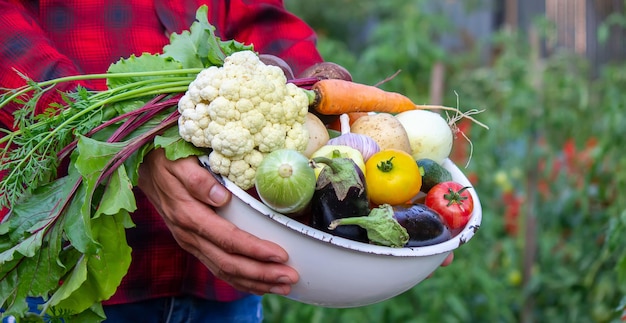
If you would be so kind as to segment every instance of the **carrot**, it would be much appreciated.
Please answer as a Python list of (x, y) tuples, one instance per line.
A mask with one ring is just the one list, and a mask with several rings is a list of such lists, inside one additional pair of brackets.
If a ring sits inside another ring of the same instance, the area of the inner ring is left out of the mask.
[[(399, 93), (386, 91), (374, 86), (338, 79), (322, 79), (313, 84), (311, 91), (315, 96), (310, 105), (317, 113), (324, 115), (340, 115), (346, 113), (364, 113), (371, 112), (397, 114), (405, 111), (418, 109), (429, 110), (446, 110), (459, 112), (459, 109), (437, 105), (417, 105), (409, 98)], [(467, 118), (486, 127), (468, 115), (473, 113), (466, 114), (462, 114), (462, 117)]]
[(349, 81), (334, 79), (326, 79), (316, 82), (311, 89), (316, 93), (316, 99), (312, 106), (319, 113), (329, 115), (340, 115), (344, 113), (357, 112), (377, 112), (398, 113), (403, 111), (415, 109), (415, 104), (407, 97), (398, 93), (385, 91), (376, 87)]

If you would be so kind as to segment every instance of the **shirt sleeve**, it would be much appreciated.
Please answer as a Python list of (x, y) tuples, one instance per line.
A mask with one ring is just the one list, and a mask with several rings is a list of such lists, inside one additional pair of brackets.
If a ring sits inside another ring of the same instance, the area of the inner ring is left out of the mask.
[[(33, 17), (28, 9), (14, 1), (0, 1), (0, 37), (0, 88), (9, 89), (16, 88), (26, 85), (24, 76), (35, 81), (49, 80), (58, 77), (82, 74), (71, 60), (57, 51), (52, 43)], [(80, 84), (86, 87), (86, 84), (77, 82), (72, 83), (68, 82), (57, 86), (54, 90), (46, 92), (39, 101), (37, 107), (39, 113), (52, 102), (59, 100), (59, 91), (68, 91)], [(9, 129), (13, 129), (13, 113), (17, 107), (11, 105), (0, 108), (0, 126)]]
[[(79, 74), (78, 69), (69, 59), (56, 50), (51, 42), (32, 17), (30, 11), (15, 1), (0, 1), (0, 41), (0, 89), (13, 89), (26, 85), (25, 77), (37, 81), (47, 80), (59, 77)], [(59, 101), (61, 95), (55, 90), (68, 91), (79, 85), (88, 86), (78, 82), (71, 83), (67, 82), (46, 93), (40, 98), (37, 107), (38, 114), (52, 102)], [(13, 114), (18, 105), (8, 104), (0, 109), (0, 128), (15, 130)], [(10, 211), (4, 206), (0, 206), (0, 220)], [(0, 178), (4, 177), (6, 172), (0, 172)]]

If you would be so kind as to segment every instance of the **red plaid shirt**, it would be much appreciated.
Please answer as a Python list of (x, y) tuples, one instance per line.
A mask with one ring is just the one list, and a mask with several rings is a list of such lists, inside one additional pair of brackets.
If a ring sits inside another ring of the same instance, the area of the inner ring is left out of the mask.
[[(203, 4), (209, 5), (208, 19), (216, 28), (216, 33), (223, 39), (234, 39), (254, 46), (257, 52), (274, 54), (286, 60), (296, 73), (313, 64), (322, 60), (315, 47), (315, 33), (305, 23), (285, 11), (281, 0), (254, 1), (250, 0), (213, 1), (149, 0), (116, 1), (110, 0), (62, 0), (20, 1), (0, 1), (0, 88), (13, 88), (25, 85), (14, 69), (37, 81), (70, 75), (105, 72), (110, 64), (124, 57), (145, 52), (158, 53), (168, 41), (169, 34), (187, 29), (194, 19), (197, 8)], [(160, 216), (141, 193), (137, 192), (138, 211), (132, 216), (137, 226), (128, 230), (128, 243), (133, 249), (130, 269), (117, 292), (106, 304), (116, 304), (177, 295), (193, 295), (213, 300), (228, 301), (244, 296), (224, 282), (215, 278), (197, 259), (180, 248), (171, 235)], [(12, 111), (9, 107), (0, 109), (0, 125), (10, 129), (13, 124)], [(103, 81), (83, 85), (102, 90), (105, 85)], [(70, 90), (78, 84), (67, 84), (60, 90)], [(57, 99), (54, 95), (46, 98), (47, 102)]]

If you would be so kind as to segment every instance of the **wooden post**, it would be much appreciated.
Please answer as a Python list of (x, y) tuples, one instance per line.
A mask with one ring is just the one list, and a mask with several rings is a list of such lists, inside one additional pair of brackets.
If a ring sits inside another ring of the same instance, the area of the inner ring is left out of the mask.
[(516, 0), (506, 0), (505, 5), (505, 13), (504, 22), (505, 28), (509, 28), (509, 29), (513, 30), (517, 29), (518, 25), (518, 1)]
[(430, 79), (430, 83), (429, 100), (430, 104), (437, 105), (441, 105), (443, 100), (443, 93), (445, 74), (445, 66), (441, 61), (437, 61), (433, 66), (431, 70)]
[[(539, 162), (536, 153), (536, 146), (542, 135), (542, 130), (534, 127), (531, 132), (533, 137), (529, 142), (527, 149), (528, 162), (531, 164), (526, 166), (526, 183), (525, 187), (526, 195), (526, 201), (523, 216), (523, 238), (522, 281), (524, 288), (528, 288), (532, 282), (533, 276), (533, 268), (535, 267), (538, 241), (536, 209), (537, 199), (538, 175), (534, 166)], [(540, 45), (540, 41), (537, 30), (532, 26), (529, 27), (529, 41), (531, 49), (530, 54), (530, 68), (528, 72), (532, 78), (532, 85), (540, 97), (542, 92), (542, 85), (543, 65), (541, 60)], [(523, 306), (520, 315), (520, 323), (534, 323), (534, 318), (535, 304), (533, 295), (527, 295), (524, 299)], [(537, 119), (541, 118), (543, 106), (531, 107), (529, 111), (533, 118)]]

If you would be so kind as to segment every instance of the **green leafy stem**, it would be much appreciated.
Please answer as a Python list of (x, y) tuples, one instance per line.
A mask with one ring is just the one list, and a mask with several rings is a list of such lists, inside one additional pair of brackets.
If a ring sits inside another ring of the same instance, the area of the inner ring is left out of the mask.
[[(7, 169), (8, 173), (1, 183), (0, 188), (5, 193), (2, 197), (2, 205), (13, 205), (19, 197), (30, 191), (30, 187), (36, 187), (42, 184), (41, 180), (53, 178), (59, 161), (74, 147), (60, 147), (55, 143), (66, 143), (68, 138), (83, 134), (64, 130), (87, 121), (90, 116), (101, 115), (105, 121), (112, 112), (104, 113), (108, 106), (130, 100), (152, 96), (164, 93), (181, 93), (187, 90), (189, 84), (193, 79), (200, 69), (182, 69), (153, 72), (84, 75), (64, 78), (39, 83), (23, 88), (0, 104), (0, 108), (18, 97), (38, 88), (50, 87), (61, 82), (66, 82), (86, 79), (103, 78), (133, 78), (151, 76), (163, 76), (159, 78), (144, 79), (104, 91), (98, 92), (89, 97), (91, 104), (84, 108), (72, 108), (71, 102), (56, 115), (46, 118), (37, 118), (35, 123), (21, 122), (23, 126), (1, 138), (0, 143), (10, 147), (17, 136), (22, 136), (33, 144), (20, 144), (18, 150), (4, 149), (1, 154), (3, 164), (0, 169)], [(104, 122), (100, 120), (100, 125), (91, 131), (92, 133), (129, 116), (122, 115)], [(25, 182), (23, 178), (30, 178), (30, 186), (18, 185)], [(132, 114), (140, 114), (143, 110), (133, 110)], [(29, 174), (39, 174), (34, 178)], [(59, 124), (54, 123), (58, 120), (62, 120)], [(143, 118), (144, 122), (151, 118)], [(50, 154), (49, 149), (55, 151)], [(178, 74), (183, 76), (170, 76)]]

